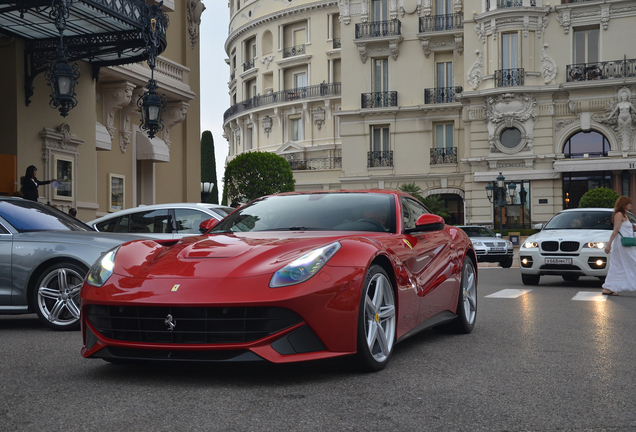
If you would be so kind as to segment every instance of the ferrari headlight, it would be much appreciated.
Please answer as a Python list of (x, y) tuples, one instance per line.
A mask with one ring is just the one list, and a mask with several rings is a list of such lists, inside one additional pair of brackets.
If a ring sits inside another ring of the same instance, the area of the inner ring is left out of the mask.
[(533, 241), (527, 241), (523, 243), (523, 247), (526, 248), (536, 248), (538, 247), (538, 243)]
[(274, 273), (269, 285), (272, 288), (282, 287), (297, 284), (305, 281), (314, 276), (341, 247), (339, 241), (331, 244), (314, 250), (306, 254)]
[(584, 248), (590, 248), (595, 249), (593, 248), (600, 249), (604, 249), (606, 244), (607, 243), (601, 242), (589, 242), (584, 244)]
[(97, 287), (103, 286), (112, 274), (114, 267), (114, 261), (116, 253), (119, 247), (117, 247), (108, 251), (97, 260), (90, 269), (86, 278), (87, 283), (92, 286)]

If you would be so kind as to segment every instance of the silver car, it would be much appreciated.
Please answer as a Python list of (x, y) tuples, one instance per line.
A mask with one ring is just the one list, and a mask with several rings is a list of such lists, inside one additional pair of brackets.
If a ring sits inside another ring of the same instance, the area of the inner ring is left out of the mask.
[(24, 314), (36, 312), (41, 321), (47, 326), (56, 330), (70, 330), (79, 329), (79, 293), (85, 276), (92, 264), (104, 253), (127, 241), (147, 237), (138, 235), (98, 233), (82, 222), (50, 206), (20, 198), (0, 197), (0, 314)]
[(459, 226), (470, 238), (474, 246), (478, 262), (498, 262), (504, 268), (510, 268), (513, 262), (514, 256), (514, 245), (508, 240), (500, 238), (499, 234), (495, 235), (489, 228), (481, 226)]
[(86, 223), (101, 232), (143, 233), (151, 237), (164, 239), (179, 238), (189, 235), (197, 235), (201, 234), (199, 226), (201, 222), (210, 219), (220, 220), (236, 209), (230, 207), (205, 203), (171, 203), (167, 204), (144, 205), (112, 213)]

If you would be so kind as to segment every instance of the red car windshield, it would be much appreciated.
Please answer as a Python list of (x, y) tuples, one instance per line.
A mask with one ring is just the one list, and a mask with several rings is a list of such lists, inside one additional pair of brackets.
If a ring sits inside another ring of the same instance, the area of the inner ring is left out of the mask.
[(309, 194), (271, 196), (258, 200), (239, 209), (224, 219), (212, 232), (287, 231), (345, 231), (396, 232), (396, 220), (394, 195), (374, 193), (316, 193)]

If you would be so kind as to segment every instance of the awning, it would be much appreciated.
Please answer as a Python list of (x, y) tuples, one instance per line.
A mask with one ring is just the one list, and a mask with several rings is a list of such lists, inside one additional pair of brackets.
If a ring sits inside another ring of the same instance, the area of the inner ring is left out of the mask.
[(163, 140), (155, 136), (155, 137), (151, 139), (146, 135), (140, 131), (136, 131), (136, 136), (137, 160), (150, 160), (156, 162), (170, 162), (169, 148)]
[(96, 146), (97, 150), (106, 150), (110, 151), (112, 147), (112, 143), (110, 135), (106, 127), (100, 123), (96, 121)]

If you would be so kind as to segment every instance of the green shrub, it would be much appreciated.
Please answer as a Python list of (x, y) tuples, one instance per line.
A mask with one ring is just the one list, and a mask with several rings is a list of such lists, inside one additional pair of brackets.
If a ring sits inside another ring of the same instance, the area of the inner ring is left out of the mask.
[(295, 190), (295, 182), (291, 167), (285, 159), (273, 153), (265, 152), (248, 152), (239, 155), (227, 164), (223, 181), (225, 185), (224, 192), (226, 202), (247, 202), (262, 196), (284, 192), (290, 192)]
[(599, 207), (600, 208), (614, 208), (616, 201), (620, 196), (613, 190), (608, 188), (598, 187), (599, 188), (588, 190), (581, 198), (579, 204), (579, 208)]

